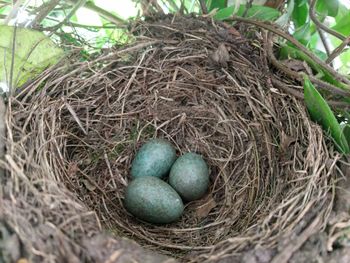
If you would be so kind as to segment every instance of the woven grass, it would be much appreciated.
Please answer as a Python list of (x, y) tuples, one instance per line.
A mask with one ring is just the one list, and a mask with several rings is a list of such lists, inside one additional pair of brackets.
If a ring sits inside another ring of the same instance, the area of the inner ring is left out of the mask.
[[(224, 260), (249, 248), (260, 247), (276, 248), (280, 239), (301, 230), (316, 213), (323, 218), (314, 227), (317, 231), (324, 226), (332, 205), (331, 190), (337, 156), (328, 150), (321, 129), (310, 121), (302, 102), (274, 87), (271, 80), (278, 80), (291, 88), (300, 88), (270, 67), (260, 33), (253, 27), (237, 25), (238, 31), (205, 19), (166, 16), (158, 20), (138, 23), (131, 29), (137, 40), (128, 46), (112, 49), (90, 62), (68, 62), (43, 74), (30, 85), (9, 100), (7, 116), (7, 156), (2, 165), (7, 171), (2, 181), (2, 217), (18, 236), (28, 256), (42, 262), (63, 262), (66, 254), (81, 260), (95, 260), (93, 251), (101, 248), (86, 245), (85, 240), (105, 230), (115, 238), (129, 237), (148, 249), (186, 261), (199, 262)], [(200, 200), (186, 204), (184, 215), (178, 222), (167, 225), (152, 225), (137, 220), (123, 208), (124, 191), (130, 180), (130, 164), (139, 147), (150, 138), (164, 138), (174, 143), (178, 154), (193, 151), (203, 155), (210, 168), (210, 188), (206, 196)]]

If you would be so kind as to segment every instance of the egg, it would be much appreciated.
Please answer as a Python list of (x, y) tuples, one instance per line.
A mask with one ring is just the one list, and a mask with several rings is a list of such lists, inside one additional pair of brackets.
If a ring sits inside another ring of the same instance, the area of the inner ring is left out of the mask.
[(131, 170), (131, 174), (133, 178), (144, 176), (153, 176), (157, 177), (162, 178), (168, 174), (172, 165), (176, 159), (176, 152), (173, 146), (169, 142), (162, 139), (152, 139), (141, 147), (137, 153), (132, 163)]
[(149, 176), (142, 177), (139, 177), (133, 180), (127, 187), (124, 202), (125, 208), (134, 216), (142, 220), (152, 223), (164, 224), (174, 222), (180, 218), (184, 210), (184, 206), (180, 196), (170, 185), (157, 177)]
[(176, 160), (171, 169), (169, 176), (169, 183), (179, 194), (184, 200), (188, 201), (192, 201), (200, 198), (204, 195), (208, 188), (209, 182), (209, 172), (208, 167), (206, 163), (201, 156), (195, 153), (186, 153), (180, 157)]

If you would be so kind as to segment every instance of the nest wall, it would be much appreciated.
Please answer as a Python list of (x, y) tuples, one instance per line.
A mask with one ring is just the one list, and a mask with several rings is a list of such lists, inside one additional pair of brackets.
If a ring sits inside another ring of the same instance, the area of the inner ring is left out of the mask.
[[(46, 72), (28, 87), (9, 100), (7, 118), (7, 156), (2, 165), (7, 172), (2, 181), (2, 217), (18, 235), (28, 255), (48, 260), (62, 259), (62, 255), (74, 255), (75, 259), (89, 258), (87, 248), (91, 251), (98, 248), (83, 242), (104, 230), (114, 237), (127, 237), (156, 252), (176, 257), (184, 261), (220, 261), (254, 247), (276, 247), (282, 238), (292, 233), (296, 234), (317, 214), (322, 218), (314, 228), (321, 230), (329, 214), (332, 203), (330, 192), (337, 156), (328, 151), (320, 128), (309, 120), (303, 103), (274, 87), (271, 80), (276, 79), (291, 87), (296, 85), (270, 68), (261, 36), (256, 29), (245, 26), (239, 31), (206, 19), (175, 17), (169, 16), (159, 20), (136, 24), (131, 31), (138, 37), (130, 46), (113, 49), (90, 62), (67, 64)], [(210, 188), (206, 196), (200, 200), (186, 204), (184, 215), (178, 222), (167, 225), (154, 225), (141, 222), (130, 215), (123, 207), (123, 195), (130, 178), (130, 164), (139, 147), (147, 140), (154, 137), (167, 139), (175, 145), (178, 155), (190, 151), (200, 153), (210, 166)]]

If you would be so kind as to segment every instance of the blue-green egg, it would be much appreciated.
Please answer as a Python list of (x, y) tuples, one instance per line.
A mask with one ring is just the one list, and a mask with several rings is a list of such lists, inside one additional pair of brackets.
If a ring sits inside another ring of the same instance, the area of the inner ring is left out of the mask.
[(169, 179), (169, 183), (179, 194), (184, 200), (188, 201), (192, 201), (201, 198), (206, 192), (208, 188), (209, 182), (209, 171), (208, 167), (206, 163), (200, 155), (195, 153), (186, 153), (177, 159), (173, 165), (170, 172)]
[(159, 178), (150, 176), (145, 176), (143, 177), (139, 177), (133, 180), (127, 187), (124, 202), (125, 208), (134, 216), (142, 220), (152, 223), (164, 224), (174, 222), (180, 218), (184, 210), (184, 206), (180, 196), (178, 194), (171, 186)]
[(142, 146), (136, 155), (132, 163), (131, 170), (131, 174), (133, 178), (144, 176), (154, 176), (160, 178), (162, 178), (168, 174), (172, 166), (176, 159), (176, 152), (173, 146), (169, 142), (162, 139), (152, 139)]

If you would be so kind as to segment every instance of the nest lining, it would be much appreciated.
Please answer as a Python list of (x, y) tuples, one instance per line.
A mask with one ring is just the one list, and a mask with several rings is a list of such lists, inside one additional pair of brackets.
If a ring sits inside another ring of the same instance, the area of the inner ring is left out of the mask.
[[(50, 221), (50, 227), (59, 229), (64, 243), (69, 247), (79, 247), (83, 239), (104, 229), (116, 236), (127, 236), (145, 247), (189, 261), (218, 260), (257, 245), (275, 247), (280, 237), (295, 230), (305, 214), (314, 210), (324, 215), (324, 220), (316, 227), (321, 228), (328, 215), (332, 200), (326, 197), (331, 185), (331, 177), (337, 157), (328, 152), (321, 129), (310, 122), (301, 101), (276, 89), (271, 83), (271, 77), (292, 84), (270, 69), (261, 40), (254, 28), (245, 28), (242, 35), (229, 31), (223, 24), (215, 24), (205, 19), (177, 17), (166, 17), (160, 20), (137, 24), (133, 29), (138, 38), (132, 45), (114, 50), (89, 63), (75, 64), (46, 72), (23, 93), (10, 101), (11, 113), (8, 117), (10, 134), (8, 141), (10, 164), (3, 165), (12, 173), (7, 181), (10, 186), (3, 198), (5, 202), (5, 216), (12, 222), (23, 222), (17, 230), (29, 249), (43, 249), (50, 255), (59, 252), (36, 241), (44, 238), (39, 235), (34, 239), (28, 237), (39, 231), (34, 227), (26, 227)], [(145, 141), (154, 137), (169, 139), (176, 147), (178, 155), (190, 151), (202, 154), (210, 168), (210, 190), (203, 199), (187, 204), (182, 219), (173, 224), (160, 226), (139, 222), (123, 208), (124, 189), (130, 180), (130, 164), (136, 152)], [(13, 195), (22, 205), (11, 206), (7, 196)], [(34, 222), (26, 215), (35, 207)], [(25, 177), (16, 177), (21, 171)]]

